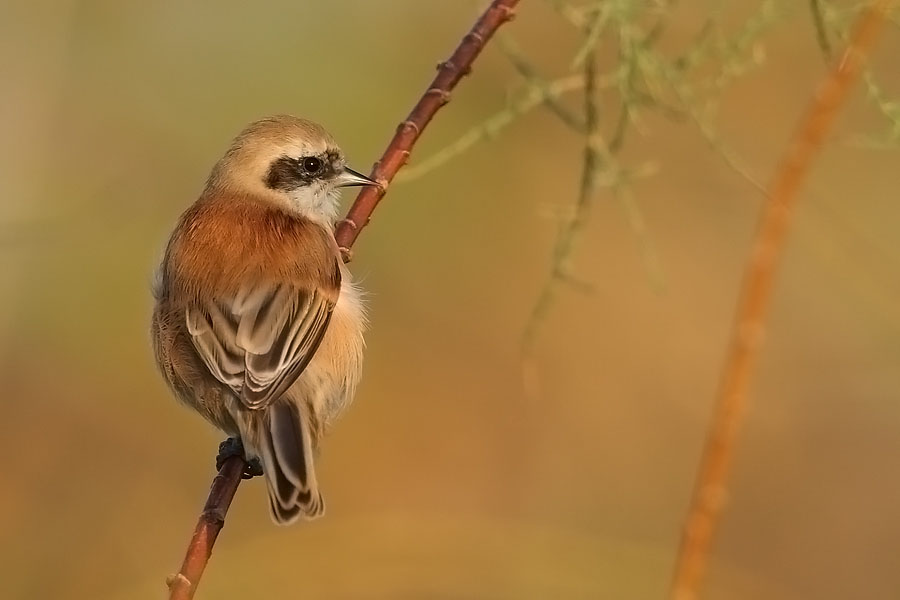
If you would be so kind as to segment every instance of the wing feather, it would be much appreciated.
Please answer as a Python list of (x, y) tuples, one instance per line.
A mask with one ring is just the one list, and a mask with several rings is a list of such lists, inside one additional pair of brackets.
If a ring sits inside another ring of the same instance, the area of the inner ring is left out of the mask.
[(326, 331), (334, 305), (330, 295), (317, 289), (309, 289), (284, 284), (280, 285), (261, 285), (244, 290), (228, 301), (189, 306), (186, 312), (187, 324), (195, 348), (212, 375), (232, 389), (246, 407), (252, 409), (264, 408), (286, 391), (312, 359)]

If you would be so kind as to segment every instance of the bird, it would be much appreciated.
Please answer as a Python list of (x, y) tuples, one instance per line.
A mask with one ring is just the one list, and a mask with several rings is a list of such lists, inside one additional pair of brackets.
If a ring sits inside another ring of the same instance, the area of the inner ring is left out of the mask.
[(272, 518), (278, 525), (321, 516), (326, 508), (316, 478), (314, 461), (322, 437), (351, 402), (361, 377), (367, 318), (362, 289), (352, 279), (333, 236), (341, 187), (378, 186), (377, 182), (347, 166), (345, 156), (331, 135), (318, 123), (288, 115), (277, 115), (253, 122), (240, 132), (213, 168), (198, 199), (181, 215), (168, 241), (154, 281), (151, 338), (157, 365), (174, 396), (229, 436), (219, 449), (218, 466), (231, 454), (243, 454), (249, 465), (243, 476), (264, 475)]

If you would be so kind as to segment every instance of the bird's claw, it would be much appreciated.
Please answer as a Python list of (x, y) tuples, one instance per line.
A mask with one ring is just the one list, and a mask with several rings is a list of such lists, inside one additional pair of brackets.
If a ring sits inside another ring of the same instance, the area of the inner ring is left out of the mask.
[(245, 468), (242, 474), (242, 479), (251, 479), (254, 477), (263, 475), (263, 471), (261, 463), (258, 457), (248, 460)]
[(233, 456), (237, 456), (245, 461), (245, 467), (241, 475), (243, 479), (250, 479), (254, 477), (263, 475), (262, 467), (258, 458), (247, 459), (241, 439), (236, 437), (229, 437), (220, 444), (218, 453), (216, 459), (216, 467), (217, 471), (221, 469), (227, 459)]

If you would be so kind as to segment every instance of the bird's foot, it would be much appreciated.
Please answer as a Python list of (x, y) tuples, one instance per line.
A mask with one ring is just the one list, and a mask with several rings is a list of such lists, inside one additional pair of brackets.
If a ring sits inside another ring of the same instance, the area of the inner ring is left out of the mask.
[(255, 457), (247, 461), (246, 460), (247, 464), (242, 474), (242, 479), (251, 479), (254, 477), (263, 475), (263, 471), (261, 463), (258, 457)]
[(250, 479), (254, 477), (263, 475), (262, 467), (258, 458), (247, 459), (241, 439), (237, 437), (229, 437), (220, 444), (218, 454), (216, 458), (216, 469), (220, 470), (227, 459), (233, 456), (237, 456), (241, 458), (245, 461), (246, 465), (242, 474), (242, 479)]
[(220, 443), (218, 453), (216, 459), (216, 469), (220, 471), (222, 467), (227, 459), (233, 456), (244, 458), (244, 450), (242, 442), (239, 437), (230, 437)]

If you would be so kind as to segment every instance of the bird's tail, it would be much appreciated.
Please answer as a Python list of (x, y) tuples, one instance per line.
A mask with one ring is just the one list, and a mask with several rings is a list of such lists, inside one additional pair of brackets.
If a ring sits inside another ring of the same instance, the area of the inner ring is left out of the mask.
[(310, 519), (321, 516), (324, 512), (324, 502), (318, 489), (315, 473), (312, 441), (308, 420), (293, 402), (279, 402), (270, 406), (263, 417), (256, 421), (256, 444), (266, 479), (272, 517), (277, 524), (291, 524), (301, 516)]

